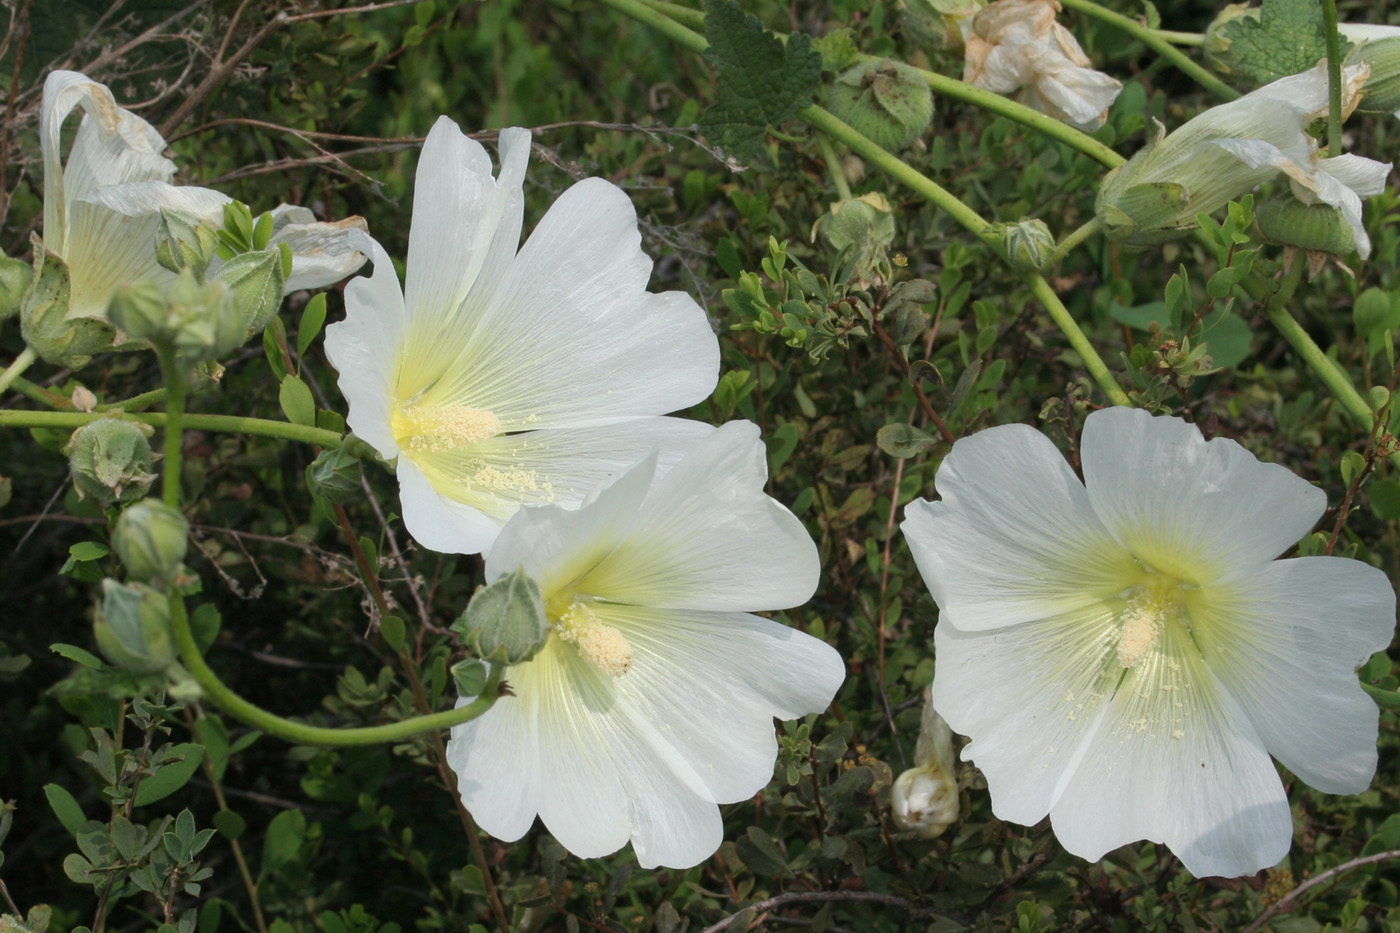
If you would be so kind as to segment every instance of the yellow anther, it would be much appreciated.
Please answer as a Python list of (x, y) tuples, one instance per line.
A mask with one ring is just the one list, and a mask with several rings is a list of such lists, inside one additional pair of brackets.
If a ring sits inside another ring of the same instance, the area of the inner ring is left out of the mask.
[(495, 436), (501, 432), (500, 422), (491, 411), (466, 407), (410, 405), (406, 407), (396, 407), (391, 417), (391, 426), (400, 446), (412, 451), (432, 452), (463, 447)]
[(619, 630), (601, 621), (585, 602), (574, 599), (566, 610), (557, 616), (555, 623), (555, 631), (562, 640), (573, 644), (582, 658), (599, 670), (615, 677), (619, 677), (627, 673), (633, 661), (633, 654), (630, 644)]

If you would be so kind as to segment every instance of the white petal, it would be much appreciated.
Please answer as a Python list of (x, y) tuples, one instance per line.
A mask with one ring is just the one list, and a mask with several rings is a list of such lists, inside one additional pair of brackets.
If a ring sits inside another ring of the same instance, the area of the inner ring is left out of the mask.
[[(575, 509), (595, 486), (626, 471), (656, 449), (660, 469), (667, 469), (696, 442), (714, 430), (707, 424), (675, 418), (653, 417), (588, 428), (542, 430), (495, 437), (452, 450), (404, 453), (403, 458), (411, 457), (441, 499), (462, 506), (436, 518), (426, 510), (404, 517), (410, 532), (426, 546), (452, 553), (478, 552), (485, 526), (473, 516), (470, 545), (465, 538), (454, 547), (447, 547), (447, 525), (460, 524), (470, 512), (493, 522), (498, 531), (523, 504), (554, 504)], [(429, 522), (441, 526), (436, 532), (414, 522)]]
[(1127, 671), (1050, 815), (1055, 834), (1068, 851), (1093, 862), (1118, 846), (1144, 839), (1166, 843), (1196, 877), (1249, 875), (1276, 863), (1288, 852), (1293, 828), (1288, 802), (1272, 762), (1246, 716), (1214, 678), (1185, 632), (1177, 625), (1164, 631), (1162, 649), (1150, 653), (1138, 666)]
[[(566, 190), (543, 218), (460, 343), (460, 352), (441, 378), (422, 376), (424, 404), (462, 405), (489, 410), (509, 429), (586, 425), (620, 417), (671, 412), (704, 400), (717, 382), (719, 363), (718, 342), (701, 307), (681, 292), (655, 294), (645, 291), (652, 261), (642, 252), (634, 207), (624, 191), (601, 179), (587, 179)], [(410, 382), (399, 389), (404, 398), (420, 389)]]
[(940, 605), (943, 619), (966, 631), (989, 629), (1081, 610), (1124, 588), (1137, 571), (1130, 557), (1096, 518), (1083, 487), (1050, 440), (1025, 424), (993, 427), (959, 440), (940, 467), (934, 482), (942, 501), (910, 503), (902, 527), (922, 575)]
[[(515, 842), (530, 829), (536, 815), (537, 744), (534, 740), (533, 703), (517, 695), (502, 697), (484, 714), (476, 719), (453, 727), (446, 748), (447, 761), (457, 776), (459, 796), (480, 827), (494, 837), (506, 842)], [(458, 699), (457, 708), (465, 705), (475, 698)]]
[(1066, 60), (1061, 66), (1043, 71), (1034, 84), (1036, 94), (1054, 107), (1052, 115), (1080, 128), (1097, 129), (1105, 121), (1107, 111), (1122, 90), (1122, 83), (1103, 73), (1074, 65)]
[(386, 458), (395, 457), (400, 451), (391, 426), (391, 411), (399, 352), (403, 344), (406, 318), (396, 270), (383, 248), (366, 234), (352, 233), (347, 238), (350, 245), (372, 258), (373, 276), (355, 278), (344, 289), (346, 319), (326, 327), (325, 348), (328, 359), (339, 372), (338, 385), (348, 404), (347, 422), (352, 430)]
[(396, 471), (400, 487), (400, 500), (405, 526), (419, 544), (438, 553), (479, 553), (489, 550), (502, 525), (470, 506), (443, 496), (408, 456), (400, 455)]
[(464, 135), (452, 120), (441, 116), (428, 135), (417, 168), (404, 295), (413, 322), (405, 351), (423, 371), (402, 387), (405, 400), (444, 374), (471, 336), (483, 302), (488, 300), (518, 247), (523, 213), (523, 177), (529, 153), (529, 131), (514, 129), (501, 132), (501, 170), (499, 179), (492, 177), (490, 159), (482, 145)]
[(772, 718), (788, 720), (825, 710), (845, 677), (844, 665), (838, 653), (824, 642), (776, 622), (748, 614), (653, 609), (595, 604), (599, 618), (621, 630), (636, 654), (630, 670), (616, 681), (619, 705), (633, 720), (650, 724), (654, 730), (643, 735), (661, 759), (671, 761), (678, 775), (694, 783), (692, 790), (716, 804), (736, 802), (750, 797), (771, 781), (777, 749)]
[[(161, 155), (166, 145), (154, 128), (138, 116), (118, 107), (108, 88), (74, 71), (54, 71), (46, 78), (40, 120), (40, 138), (44, 167), (44, 234), (51, 248), (62, 254), (66, 238), (69, 205), (101, 186), (146, 181), (168, 181), (175, 171), (175, 165)], [(86, 112), (65, 168), (60, 161), (61, 127), (69, 114), (80, 105)]]
[(605, 600), (643, 606), (719, 610), (781, 609), (805, 603), (816, 589), (821, 567), (814, 543), (797, 517), (763, 492), (767, 477), (764, 448), (756, 425), (743, 421), (730, 423), (713, 432), (653, 486), (626, 537), (578, 583), (582, 590)]
[(355, 216), (332, 222), (317, 222), (309, 209), (283, 204), (273, 210), (274, 232), (269, 245), (274, 246), (285, 241), (293, 253), (292, 272), (284, 287), (286, 294), (303, 289), (315, 289), (338, 282), (357, 271), (368, 258), (350, 244), (350, 230), (366, 232), (368, 228), (363, 218)]
[(1114, 408), (1093, 412), (1086, 421), (1082, 439), (1082, 459), (1089, 497), (1099, 518), (1137, 559), (1188, 584), (1203, 585), (1228, 573), (1264, 565), (1302, 537), (1318, 519), (1325, 507), (1325, 494), (1282, 466), (1260, 462), (1236, 442), (1221, 437), (1206, 442), (1197, 428), (1173, 417), (1154, 417), (1141, 410)]
[(1193, 632), (1207, 663), (1248, 714), (1270, 752), (1307, 783), (1327, 793), (1358, 793), (1368, 785), (1375, 770), (1378, 709), (1358, 684), (1356, 669), (1374, 653), (1389, 646), (1395, 626), (1395, 593), (1385, 573), (1359, 561), (1328, 557), (1275, 561), (1260, 572), (1212, 585), (1202, 620), (1193, 619)]
[(994, 812), (999, 818), (1029, 825), (1039, 822), (1054, 805), (1086, 742), (1093, 734), (1110, 695), (1122, 672), (1116, 663), (1116, 628), (1112, 614), (1100, 605), (1073, 613), (982, 632), (964, 632), (941, 619), (935, 630), (936, 675), (932, 687), (932, 703), (954, 731), (973, 737), (963, 751), (963, 759), (975, 762), (988, 781)]
[(184, 211), (207, 221), (220, 214), (228, 197), (216, 191), (194, 187), (179, 187), (151, 181), (101, 187), (70, 203), (66, 252), (62, 254), (70, 273), (69, 317), (104, 318), (111, 297), (118, 288), (141, 281), (170, 279), (171, 275), (156, 261), (156, 237), (162, 207)]
[(1320, 161), (1320, 168), (1362, 197), (1370, 197), (1380, 194), (1385, 190), (1392, 163), (1385, 163), (1348, 153), (1334, 157), (1325, 158)]

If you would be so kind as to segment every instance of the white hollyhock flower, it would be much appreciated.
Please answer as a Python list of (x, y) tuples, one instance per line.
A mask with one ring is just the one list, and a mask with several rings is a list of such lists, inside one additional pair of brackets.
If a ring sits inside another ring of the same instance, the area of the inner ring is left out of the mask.
[(964, 82), (1003, 95), (1023, 89), (1022, 103), (1078, 128), (1091, 131), (1100, 128), (1107, 118), (1107, 111), (1123, 87), (1120, 81), (1088, 67), (1090, 62), (1075, 37), (1054, 18), (1062, 8), (1058, 0), (997, 0), (978, 12), (972, 20), (971, 34), (966, 34)]
[(484, 830), (505, 841), (517, 840), (537, 817), (564, 847), (579, 857), (602, 857), (630, 841), (642, 866), (689, 867), (712, 855), (723, 838), (718, 804), (745, 800), (771, 781), (776, 749), (772, 718), (792, 719), (825, 709), (845, 675), (838, 652), (817, 639), (749, 612), (800, 605), (812, 595), (821, 574), (816, 550), (798, 518), (763, 493), (767, 473), (757, 426), (738, 421), (717, 429), (664, 474), (650, 456), (574, 511), (550, 506), (523, 509), (505, 526), (485, 564), (488, 582), (520, 567), (538, 583), (552, 628), (546, 643), (533, 658), (506, 671), (513, 695), (502, 697), (480, 718), (453, 728), (447, 749), (463, 802)]
[(1310, 529), (1324, 511), (1324, 493), (1281, 466), (1261, 463), (1231, 439), (1204, 440), (1196, 427), (1177, 419), (1117, 408), (1089, 414), (1082, 436), (1083, 484), (1047, 438), (1026, 425), (999, 426), (959, 440), (935, 477), (941, 501), (910, 504), (902, 527), (941, 614), (935, 633), (937, 668), (932, 700), (955, 731), (972, 737), (964, 752), (986, 775), (997, 817), (1029, 825), (1048, 815), (1064, 848), (1090, 861), (1137, 839), (1164, 842), (1196, 876), (1249, 874), (1276, 863), (1288, 852), (1292, 829), (1289, 804), (1270, 754), (1308, 784), (1327, 793), (1358, 793), (1368, 785), (1376, 765), (1378, 709), (1357, 683), (1356, 667), (1389, 643), (1395, 623), (1395, 594), (1385, 574), (1359, 561), (1329, 557), (1274, 559)]
[[(155, 241), (162, 207), (184, 211), (216, 227), (222, 225), (222, 207), (230, 200), (225, 194), (206, 188), (170, 185), (177, 166), (161, 154), (167, 145), (156, 129), (139, 116), (119, 107), (108, 87), (73, 71), (54, 71), (46, 79), (41, 107), (40, 140), (44, 171), (43, 246), (64, 260), (70, 277), (69, 318), (103, 318), (112, 294), (123, 285), (149, 280), (161, 282), (174, 279), (156, 260)], [(364, 229), (364, 221), (356, 216), (336, 223), (314, 223), (309, 210), (282, 205), (273, 215), (279, 226), (272, 243), (287, 241), (293, 250), (293, 268), (285, 290), (318, 287), (348, 276), (364, 262), (364, 256), (350, 248), (345, 240), (350, 229)], [(79, 106), (85, 112), (66, 162), (61, 159), (61, 133), (64, 120)]]
[(501, 176), (493, 179), (486, 150), (443, 116), (425, 141), (418, 168), (404, 290), (384, 249), (364, 236), (361, 249), (372, 250), (374, 274), (346, 286), (346, 320), (327, 329), (326, 349), (348, 403), (350, 428), (387, 458), (397, 458), (404, 522), (421, 545), (443, 552), (483, 552), (519, 506), (526, 503), (576, 504), (599, 482), (628, 468), (659, 445), (663, 465), (712, 429), (698, 422), (658, 416), (703, 401), (718, 381), (719, 345), (702, 309), (684, 292), (646, 292), (652, 264), (642, 251), (634, 207), (622, 189), (597, 177), (578, 182), (559, 197), (517, 254), (523, 211), (522, 182), (530, 146), (529, 131), (515, 128), (500, 132)]

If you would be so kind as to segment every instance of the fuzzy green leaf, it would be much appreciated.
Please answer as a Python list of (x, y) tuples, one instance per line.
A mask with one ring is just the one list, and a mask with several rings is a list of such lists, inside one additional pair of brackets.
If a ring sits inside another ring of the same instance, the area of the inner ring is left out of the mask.
[(756, 17), (745, 12), (737, 0), (707, 0), (705, 33), (710, 45), (704, 56), (719, 70), (716, 100), (700, 120), (701, 129), (730, 155), (741, 161), (751, 161), (761, 152), (766, 126), (782, 124), (796, 115), (798, 110), (810, 103), (818, 90), (823, 57), (812, 49), (810, 37), (795, 32), (785, 44), (765, 29)]
[[(1259, 86), (1309, 69), (1326, 56), (1326, 43), (1321, 6), (1312, 0), (1262, 0), (1258, 18), (1244, 16), (1225, 24), (1220, 35), (1229, 42), (1228, 61), (1230, 69)], [(1352, 44), (1342, 36), (1341, 51), (1344, 56)]]

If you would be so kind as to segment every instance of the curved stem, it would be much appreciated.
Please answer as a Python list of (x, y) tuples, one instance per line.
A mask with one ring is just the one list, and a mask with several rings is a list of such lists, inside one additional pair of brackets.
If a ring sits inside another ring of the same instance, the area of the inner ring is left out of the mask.
[[(186, 415), (181, 418), (182, 428), (225, 433), (237, 433), (280, 438), (323, 447), (341, 446), (346, 437), (332, 431), (284, 422), (248, 417), (216, 415)], [(162, 413), (96, 412), (92, 413), (0, 410), (0, 427), (59, 427), (76, 428), (102, 418), (114, 417), (160, 428), (167, 425), (169, 415)]]
[(1102, 222), (1097, 215), (1067, 235), (1057, 244), (1056, 251), (1045, 264), (1043, 268), (1051, 268), (1062, 260), (1067, 254), (1094, 234), (1101, 230)]
[(817, 135), (819, 147), (840, 200), (844, 201), (852, 199), (852, 193), (846, 178), (844, 170), (827, 136), (823, 135)]
[(219, 679), (206, 662), (193, 638), (182, 598), (174, 597), (170, 600), (172, 628), (183, 662), (203, 691), (206, 698), (242, 722), (260, 731), (297, 744), (328, 746), (370, 745), (397, 742), (418, 734), (443, 729), (475, 719), (492, 707), (499, 692), (503, 671), (499, 665), (491, 665), (487, 681), (481, 694), (469, 704), (453, 710), (422, 715), (392, 723), (365, 727), (332, 728), (311, 726), (272, 714), (235, 693)]
[(26, 346), (10, 366), (0, 373), (0, 392), (5, 391), (17, 377), (23, 374), (33, 362), (37, 361), (37, 354), (32, 347)]
[(1171, 44), (1161, 33), (1136, 20), (1107, 9), (1089, 0), (1061, 0), (1063, 6), (1108, 23), (1130, 34), (1144, 43), (1161, 57), (1217, 96), (1231, 101), (1241, 96), (1239, 92), (1228, 86)]

